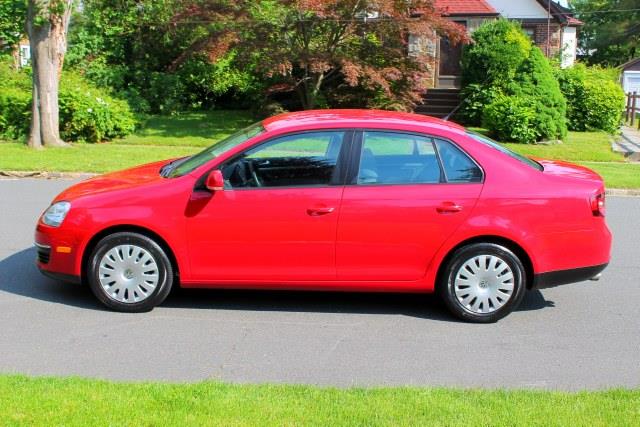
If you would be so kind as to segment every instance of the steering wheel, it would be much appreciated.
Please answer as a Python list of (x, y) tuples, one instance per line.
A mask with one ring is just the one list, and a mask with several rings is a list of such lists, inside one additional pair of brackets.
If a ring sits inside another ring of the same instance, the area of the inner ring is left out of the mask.
[(262, 181), (261, 181), (256, 172), (256, 170), (252, 159), (245, 159), (245, 163), (248, 167), (249, 172), (252, 179), (256, 187), (262, 187), (263, 185)]

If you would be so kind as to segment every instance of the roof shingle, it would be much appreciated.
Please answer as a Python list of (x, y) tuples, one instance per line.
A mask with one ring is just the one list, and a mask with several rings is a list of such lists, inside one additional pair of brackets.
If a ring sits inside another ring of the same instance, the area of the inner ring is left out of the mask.
[(444, 15), (497, 15), (497, 11), (484, 0), (435, 0), (435, 7)]

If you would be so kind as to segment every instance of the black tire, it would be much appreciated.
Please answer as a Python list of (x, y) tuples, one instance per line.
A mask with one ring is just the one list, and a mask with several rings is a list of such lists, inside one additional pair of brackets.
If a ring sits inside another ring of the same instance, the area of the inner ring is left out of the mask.
[[(520, 259), (509, 249), (501, 245), (490, 243), (477, 243), (465, 246), (455, 251), (445, 267), (441, 276), (438, 291), (451, 313), (463, 320), (475, 323), (493, 323), (509, 314), (521, 303), (526, 291), (526, 271)], [(465, 263), (480, 255), (491, 255), (497, 257), (507, 264), (513, 274), (513, 292), (505, 304), (493, 311), (486, 313), (477, 313), (464, 306), (461, 301), (457, 298), (455, 290), (455, 280), (458, 273)]]
[[(98, 242), (88, 259), (87, 272), (87, 278), (91, 289), (95, 296), (106, 306), (115, 311), (131, 313), (147, 312), (163, 302), (170, 293), (174, 280), (174, 273), (172, 265), (165, 251), (153, 239), (141, 234), (130, 232), (118, 232), (105, 237)], [(156, 286), (144, 300), (137, 302), (121, 302), (111, 297), (101, 284), (99, 274), (99, 264), (105, 254), (120, 245), (134, 245), (144, 249), (152, 256), (157, 266), (158, 281)]]

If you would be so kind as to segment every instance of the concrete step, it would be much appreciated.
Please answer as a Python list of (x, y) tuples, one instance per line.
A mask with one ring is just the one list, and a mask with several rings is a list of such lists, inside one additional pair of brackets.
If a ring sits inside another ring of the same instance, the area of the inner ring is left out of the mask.
[(640, 162), (640, 131), (627, 126), (623, 126), (622, 133), (618, 139), (612, 142), (612, 147), (613, 151), (623, 154), (628, 161)]
[(427, 112), (421, 111), (413, 111), (417, 114), (433, 117), (443, 119), (450, 113)]
[(456, 106), (448, 106), (428, 105), (420, 105), (415, 108), (416, 113), (417, 112), (434, 113), (438, 113), (447, 114), (454, 110)]
[(433, 89), (428, 89), (426, 93), (427, 97), (430, 94), (452, 94), (459, 95), (460, 93), (460, 89), (450, 89), (444, 88), (446, 89), (436, 88), (431, 88)]
[(423, 104), (421, 105), (445, 105), (447, 106), (451, 105), (456, 106), (459, 104), (459, 100), (457, 98), (435, 99), (429, 98), (425, 98)]

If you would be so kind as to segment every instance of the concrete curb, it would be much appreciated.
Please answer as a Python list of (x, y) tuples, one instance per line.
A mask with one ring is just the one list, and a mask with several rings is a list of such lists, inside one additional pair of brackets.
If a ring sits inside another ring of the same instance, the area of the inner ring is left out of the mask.
[(51, 179), (66, 179), (89, 178), (98, 175), (94, 173), (70, 172), (58, 172), (36, 171), (6, 171), (0, 170), (0, 179), (5, 178), (28, 178)]
[(606, 189), (606, 195), (615, 196), (637, 197), (640, 197), (640, 189)]
[[(84, 179), (99, 175), (94, 173), (78, 173), (35, 171), (4, 171), (0, 170), (0, 179), (6, 178), (7, 179), (35, 178), (40, 179)], [(610, 189), (606, 189), (606, 194), (612, 196), (640, 197), (640, 189)]]

